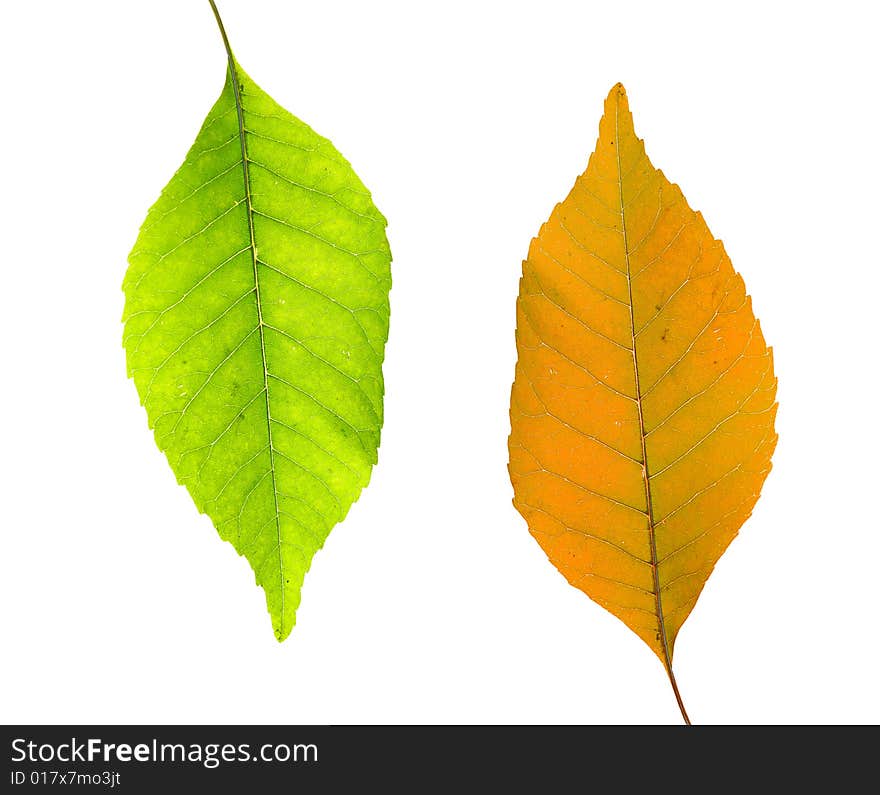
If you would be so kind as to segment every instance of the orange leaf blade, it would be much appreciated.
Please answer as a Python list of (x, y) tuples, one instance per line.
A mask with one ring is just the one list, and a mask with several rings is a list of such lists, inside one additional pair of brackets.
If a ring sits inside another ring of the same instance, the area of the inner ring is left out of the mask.
[(523, 269), (517, 306), (517, 366), (511, 397), (510, 471), (515, 503), (536, 540), (567, 580), (619, 618), (650, 646), (670, 673), (674, 642), (713, 568), (753, 508), (769, 469), (775, 442), (776, 385), (771, 351), (766, 345), (743, 282), (700, 214), (690, 209), (680, 189), (651, 164), (634, 130), (625, 91), (618, 83), (607, 97), (596, 147), (587, 168), (532, 241)]

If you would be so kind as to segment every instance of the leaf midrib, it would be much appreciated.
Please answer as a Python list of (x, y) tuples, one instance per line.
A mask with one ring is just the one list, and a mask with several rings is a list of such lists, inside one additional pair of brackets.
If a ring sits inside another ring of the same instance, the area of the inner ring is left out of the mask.
[(656, 535), (646, 443), (647, 437), (644, 420), (636, 341), (636, 335), (629, 243), (627, 235), (620, 150), (621, 146), (619, 124), (620, 94), (618, 91), (615, 103), (615, 152), (617, 169), (621, 222), (629, 303), (632, 344), (631, 348), (633, 364), (641, 449), (643, 479), (647, 506), (647, 514), (652, 577), (661, 644), (664, 657), (664, 663), (677, 701), (685, 721), (690, 723), (674, 677), (663, 611), (656, 540)]
[(259, 268), (254, 226), (254, 211), (250, 186), (249, 163), (243, 105), (235, 59), (221, 18), (213, 0), (209, 0), (222, 36), (228, 59), (228, 75), (232, 85), (239, 135), (242, 170), (249, 237), (249, 243), (252, 259), (262, 368), (264, 379), (264, 392), (266, 404), (266, 422), (274, 514), (276, 528), (279, 565), (279, 582), (280, 602), (278, 632), (280, 638), (284, 638), (284, 616), (285, 600), (283, 555), (276, 469), (275, 464), (275, 449), (272, 437), (272, 423), (269, 394), (269, 375), (265, 344), (264, 323), (262, 313)]

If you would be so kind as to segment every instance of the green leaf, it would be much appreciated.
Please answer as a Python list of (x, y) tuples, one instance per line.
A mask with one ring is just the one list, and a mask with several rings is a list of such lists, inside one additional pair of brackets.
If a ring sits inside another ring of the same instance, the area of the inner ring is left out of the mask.
[(132, 250), (125, 279), (124, 341), (129, 374), (134, 380), (158, 446), (164, 452), (179, 482), (187, 487), (199, 510), (208, 514), (222, 538), (248, 559), (265, 594), (276, 637), (284, 641), (294, 625), (303, 581), (313, 556), (368, 482), (377, 454), (383, 417), (382, 364), (389, 323), (390, 253), (384, 230), (386, 222), (358, 177), (332, 144), (281, 107), (249, 78), (233, 57), (224, 33), (229, 59), (226, 83), (184, 162), (150, 210)]

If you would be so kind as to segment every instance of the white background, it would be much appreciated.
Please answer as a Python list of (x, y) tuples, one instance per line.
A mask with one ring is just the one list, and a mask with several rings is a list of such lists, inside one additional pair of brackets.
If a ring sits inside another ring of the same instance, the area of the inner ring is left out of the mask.
[(777, 360), (780, 440), (772, 471), (754, 514), (717, 567), (676, 645), (676, 673), (693, 720), (704, 723), (872, 723), (880, 721), (880, 522), (878, 518), (878, 194), (877, 19), (870, 3), (647, 3), (621, 2), (445, 3), (221, 1), (220, 5), (238, 60), (266, 92), (334, 142), (355, 167), (387, 218), (394, 261), (385, 430), (372, 483), (314, 560), (292, 637), (279, 646), (249, 567), (195, 509), (154, 444), (125, 367), (120, 322), (125, 259), (148, 208), (181, 161), (224, 81), (225, 55), (207, 2), (4, 2), (0, 30), (2, 89), (2, 501), (0, 722), (508, 723), (678, 723), (679, 715), (659, 661), (629, 629), (563, 581), (514, 511), (506, 469), (509, 389), (514, 367), (514, 306), (520, 267), (530, 239), (587, 164), (607, 90), (622, 80), (650, 157), (703, 213), (743, 275)]

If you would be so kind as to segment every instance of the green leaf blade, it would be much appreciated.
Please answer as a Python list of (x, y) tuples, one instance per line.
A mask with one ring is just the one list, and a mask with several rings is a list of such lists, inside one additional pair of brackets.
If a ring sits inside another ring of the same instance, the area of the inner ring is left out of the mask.
[(233, 61), (223, 91), (207, 117), (185, 161), (150, 210), (131, 253), (125, 280), (124, 344), (129, 368), (157, 441), (179, 482), (187, 486), (199, 510), (210, 515), (220, 535), (248, 559), (265, 594), (276, 637), (283, 641), (294, 627), (303, 581), (314, 554), (366, 485), (376, 460), (383, 418), (383, 360), (389, 320), (390, 252), (384, 230), (386, 222), (358, 177), (332, 144), (274, 102)]

